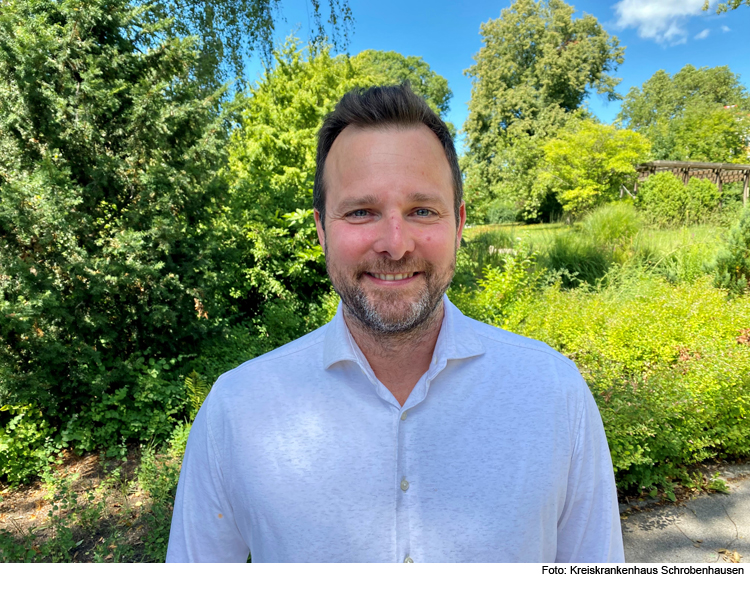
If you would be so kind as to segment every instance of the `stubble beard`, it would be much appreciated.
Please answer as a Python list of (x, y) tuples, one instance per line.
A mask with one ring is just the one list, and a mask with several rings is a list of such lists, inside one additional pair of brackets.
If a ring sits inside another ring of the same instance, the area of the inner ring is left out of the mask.
[[(405, 257), (397, 261), (383, 259), (374, 263), (362, 264), (347, 276), (340, 272), (330, 258), (326, 248), (326, 268), (335, 291), (339, 294), (346, 312), (370, 333), (386, 336), (406, 335), (427, 327), (437, 311), (442, 299), (452, 280), (455, 269), (455, 254), (450, 266), (444, 274), (439, 275), (434, 265), (422, 260)], [(403, 301), (399, 293), (384, 289), (371, 300), (362, 287), (363, 276), (367, 273), (394, 274), (409, 272), (419, 268), (422, 275), (419, 279), (422, 284), (415, 300), (409, 303)]]

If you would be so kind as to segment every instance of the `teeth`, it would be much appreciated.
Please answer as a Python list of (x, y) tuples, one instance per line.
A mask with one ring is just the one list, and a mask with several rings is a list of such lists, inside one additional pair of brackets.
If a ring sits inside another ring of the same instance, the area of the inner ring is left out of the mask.
[(390, 281), (395, 281), (400, 280), (411, 277), (415, 274), (413, 271), (412, 273), (396, 274), (381, 274), (373, 273), (372, 275), (377, 278), (381, 280)]

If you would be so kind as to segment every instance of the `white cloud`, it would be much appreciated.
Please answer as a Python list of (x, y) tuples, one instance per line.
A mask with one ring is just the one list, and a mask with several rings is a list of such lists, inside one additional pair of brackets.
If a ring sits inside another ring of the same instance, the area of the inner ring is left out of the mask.
[(694, 39), (698, 40), (707, 38), (708, 37), (710, 33), (710, 29), (705, 29), (701, 31), (701, 32), (694, 36)]
[[(674, 45), (686, 42), (688, 34), (684, 25), (690, 17), (713, 13), (712, 8), (707, 14), (702, 10), (705, 0), (621, 0), (612, 7), (618, 16), (617, 26), (624, 28), (637, 28), (639, 36), (653, 39), (658, 42)], [(710, 4), (715, 6), (716, 0), (711, 0)]]
[(724, 25), (722, 25), (721, 28), (722, 32), (726, 33), (731, 31), (731, 30), (728, 26)]

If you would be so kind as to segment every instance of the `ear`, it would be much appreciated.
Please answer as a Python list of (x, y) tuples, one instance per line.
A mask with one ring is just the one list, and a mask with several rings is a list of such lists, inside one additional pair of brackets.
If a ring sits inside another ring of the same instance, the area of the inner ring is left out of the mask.
[(456, 250), (460, 247), (462, 235), (466, 220), (466, 208), (465, 203), (466, 202), (462, 201), (459, 210), (459, 217), (457, 233), (456, 242)]
[(319, 211), (316, 208), (314, 211), (314, 218), (319, 242), (324, 252), (325, 252), (325, 232), (323, 228), (322, 218)]

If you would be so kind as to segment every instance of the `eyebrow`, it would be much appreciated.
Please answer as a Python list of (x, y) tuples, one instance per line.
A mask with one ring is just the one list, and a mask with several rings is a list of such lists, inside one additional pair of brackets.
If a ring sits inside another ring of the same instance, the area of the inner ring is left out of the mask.
[[(379, 199), (373, 195), (364, 195), (362, 196), (345, 198), (337, 207), (344, 209), (355, 207), (371, 206), (379, 203)], [(408, 200), (415, 203), (434, 203), (439, 202), (442, 200), (437, 196), (420, 193), (413, 193), (408, 196)]]

